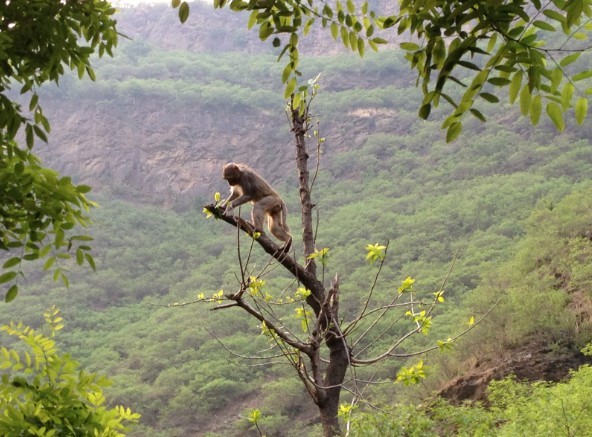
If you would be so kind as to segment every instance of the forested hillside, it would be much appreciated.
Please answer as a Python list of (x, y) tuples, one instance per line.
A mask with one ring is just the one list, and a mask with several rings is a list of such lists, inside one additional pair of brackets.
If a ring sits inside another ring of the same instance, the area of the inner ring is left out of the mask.
[[(258, 435), (246, 417), (254, 408), (262, 411), (261, 427), (266, 435), (291, 436), (314, 435), (319, 432), (315, 409), (292, 369), (280, 360), (262, 362), (249, 358), (270, 347), (257, 321), (235, 308), (211, 312), (209, 303), (185, 304), (237, 286), (236, 231), (201, 212), (217, 191), (225, 195), (229, 188), (220, 175), (224, 162), (245, 162), (260, 171), (285, 198), (296, 250), (300, 250), (298, 200), (293, 141), (281, 97), (281, 70), (275, 58), (245, 31), (245, 20), (196, 5), (188, 25), (179, 25), (173, 11), (164, 6), (121, 10), (120, 31), (132, 39), (121, 41), (114, 58), (97, 62), (97, 82), (65, 77), (58, 87), (45, 87), (40, 95), (53, 127), (48, 145), (38, 150), (49, 165), (93, 187), (90, 197), (101, 205), (92, 211), (92, 248), (98, 271), (68, 265), (70, 288), (40, 273), (40, 265), (26, 274), (18, 300), (0, 307), (1, 320), (18, 319), (36, 327), (44, 310), (56, 303), (67, 322), (57, 341), (89, 370), (107, 374), (115, 381), (107, 391), (111, 402), (128, 406), (143, 415), (132, 436)], [(377, 286), (377, 296), (389, 296), (407, 276), (415, 278), (417, 289), (436, 293), (450, 270), (445, 295), (429, 336), (419, 338), (414, 346), (431, 346), (466, 329), (469, 319), (489, 315), (448, 351), (437, 351), (423, 358), (430, 370), (421, 390), (393, 382), (404, 361), (387, 363), (376, 372), (383, 384), (370, 388), (368, 400), (387, 411), (394, 404), (444, 389), (446, 397), (478, 399), (490, 377), (500, 378), (520, 367), (519, 378), (558, 380), (586, 360), (578, 351), (591, 339), (592, 266), (592, 151), (590, 123), (577, 128), (571, 119), (566, 133), (558, 134), (548, 119), (534, 127), (520, 116), (519, 109), (503, 104), (481, 108), (489, 121), (465, 123), (464, 132), (454, 143), (446, 143), (438, 110), (426, 122), (416, 117), (421, 97), (402, 55), (395, 47), (361, 59), (349, 53), (324, 53), (323, 44), (314, 44), (303, 64), (304, 77), (320, 77), (320, 93), (311, 106), (323, 138), (314, 195), (319, 215), (317, 245), (331, 249), (325, 277), (341, 276), (341, 317), (353, 317), (374, 279), (374, 269), (365, 261), (365, 245), (389, 242), (389, 254)], [(449, 382), (460, 377), (480, 379), (479, 393), (460, 394)], [(278, 296), (291, 282), (281, 269), (274, 269)], [(269, 258), (255, 247), (253, 258), (262, 266)], [(378, 328), (394, 335), (401, 331), (385, 321)], [(554, 376), (543, 373), (560, 361), (565, 367)], [(550, 363), (536, 368), (529, 360)]]

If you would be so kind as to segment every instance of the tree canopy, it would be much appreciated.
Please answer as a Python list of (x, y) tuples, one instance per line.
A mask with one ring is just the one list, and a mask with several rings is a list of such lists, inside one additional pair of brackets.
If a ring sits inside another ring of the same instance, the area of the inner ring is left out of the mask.
[(69, 177), (63, 177), (56, 171), (43, 167), (41, 161), (32, 151), (36, 138), (46, 142), (51, 127), (39, 102), (38, 87), (47, 82), (58, 83), (66, 68), (76, 70), (80, 78), (86, 75), (94, 80), (94, 72), (90, 63), (90, 56), (97, 51), (99, 55), (110, 54), (117, 41), (116, 22), (112, 17), (115, 10), (109, 2), (102, 0), (65, 2), (58, 0), (32, 2), (1, 2), (0, 10), (0, 248), (10, 254), (2, 267), (5, 271), (0, 277), (0, 283), (9, 285), (5, 300), (13, 300), (18, 292), (18, 278), (22, 261), (46, 258), (44, 269), (54, 269), (54, 278), (62, 278), (67, 284), (67, 279), (58, 260), (70, 258), (69, 251), (74, 247), (76, 251), (76, 261), (80, 264), (87, 262), (94, 267), (89, 247), (80, 243), (91, 238), (81, 235), (69, 235), (76, 225), (86, 225), (85, 211), (94, 204), (84, 196), (91, 188), (84, 185), (75, 185)]
[[(560, 132), (565, 128), (565, 114), (572, 109), (577, 123), (582, 124), (588, 113), (588, 96), (592, 91), (586, 80), (592, 77), (592, 71), (581, 54), (590, 49), (588, 34), (592, 27), (592, 2), (588, 0), (553, 0), (542, 3), (538, 0), (456, 0), (399, 0), (399, 10), (393, 14), (373, 8), (367, 0), (359, 6), (352, 0), (330, 2), (282, 0), (213, 0), (216, 8), (228, 7), (236, 12), (249, 12), (248, 26), (258, 29), (262, 41), (272, 37), (272, 46), (282, 49), (278, 58), (286, 64), (281, 78), (285, 86), (285, 98), (300, 90), (299, 83), (299, 40), (307, 35), (314, 24), (329, 29), (332, 37), (363, 56), (367, 47), (376, 50), (392, 36), (399, 42), (410, 65), (417, 73), (417, 82), (425, 95), (418, 113), (421, 118), (427, 119), (432, 109), (443, 101), (451, 105), (451, 113), (443, 123), (447, 140), (452, 141), (461, 133), (464, 116), (469, 114), (484, 122), (486, 117), (474, 104), (480, 99), (493, 104), (500, 102), (501, 90), (507, 89), (510, 103), (519, 102), (522, 115), (529, 116), (533, 126), (538, 123), (543, 109)], [(189, 11), (186, 3), (175, 0), (172, 6), (179, 7), (180, 21), (186, 21)], [(459, 95), (450, 92), (451, 84), (458, 84), (464, 91)]]

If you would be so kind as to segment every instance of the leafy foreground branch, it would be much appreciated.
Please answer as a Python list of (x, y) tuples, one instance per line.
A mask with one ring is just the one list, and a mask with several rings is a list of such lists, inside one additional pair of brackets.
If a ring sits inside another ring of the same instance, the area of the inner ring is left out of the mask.
[(1, 331), (19, 340), (21, 348), (0, 347), (0, 367), (3, 371), (0, 387), (0, 434), (7, 437), (28, 435), (43, 436), (99, 436), (110, 437), (123, 436), (129, 425), (136, 423), (141, 416), (121, 406), (109, 409), (105, 405), (102, 389), (110, 384), (105, 377), (79, 370), (79, 364), (68, 355), (59, 353), (54, 340), (56, 333), (63, 328), (62, 319), (57, 308), (52, 307), (44, 313), (48, 334), (40, 332), (20, 323), (11, 323), (0, 327)]
[[(510, 103), (519, 102), (522, 114), (529, 117), (533, 125), (537, 125), (543, 110), (560, 132), (566, 128), (565, 114), (572, 111), (577, 124), (582, 124), (587, 117), (592, 73), (588, 60), (580, 54), (590, 51), (589, 35), (592, 30), (592, 3), (588, 0), (444, 0), (398, 0), (398, 11), (390, 2), (384, 3), (386, 10), (380, 10), (381, 5), (369, 1), (337, 0), (328, 2), (315, 0), (214, 0), (214, 8), (227, 8), (237, 12), (249, 14), (248, 27), (257, 30), (261, 41), (271, 39), (274, 48), (282, 48), (277, 59), (285, 64), (282, 76), (286, 99), (299, 88), (300, 41), (315, 27), (327, 29), (334, 40), (363, 56), (367, 47), (377, 51), (380, 45), (396, 39), (406, 54), (410, 67), (417, 72), (417, 85), (421, 87), (424, 97), (418, 112), (421, 118), (428, 118), (433, 109), (442, 103), (449, 104), (451, 113), (442, 124), (449, 142), (460, 136), (466, 114), (485, 122), (486, 117), (481, 111), (480, 102), (500, 103), (500, 90), (507, 89)], [(188, 19), (189, 7), (185, 1), (173, 0), (173, 7), (177, 7), (182, 22)], [(461, 87), (461, 95), (454, 89), (456, 85)]]
[[(74, 235), (74, 228), (88, 224), (87, 211), (96, 205), (84, 195), (90, 191), (90, 186), (74, 184), (70, 177), (62, 177), (58, 172), (44, 167), (33, 151), (36, 139), (46, 142), (51, 128), (39, 102), (38, 88), (48, 82), (58, 83), (66, 68), (76, 70), (81, 80), (85, 75), (94, 81), (95, 75), (90, 59), (94, 53), (111, 55), (118, 39), (114, 14), (116, 9), (106, 0), (72, 1), (47, 0), (32, 2), (7, 1), (0, 4), (0, 251), (1, 261), (0, 284), (6, 287), (5, 301), (12, 301), (19, 293), (19, 278), (23, 275), (21, 266), (23, 261), (45, 260), (44, 270), (53, 270), (54, 279), (61, 279), (67, 285), (66, 268), (73, 249), (77, 264), (88, 263), (94, 270), (94, 261), (86, 242), (93, 239), (84, 235)], [(14, 98), (15, 91), (20, 93), (20, 98)], [(21, 102), (29, 103), (23, 108)]]
[[(375, 290), (387, 255), (388, 245), (367, 245), (367, 261), (379, 267), (359, 313), (346, 322), (339, 313), (340, 297), (340, 283), (338, 275), (325, 286), (324, 270), (328, 261), (329, 249), (316, 249), (312, 212), (315, 206), (311, 199), (313, 181), (309, 177), (306, 141), (310, 136), (311, 122), (309, 107), (318, 86), (311, 80), (312, 94), (308, 95), (308, 87), (301, 87), (298, 107), (292, 97), (288, 112), (295, 140), (302, 216), (303, 265), (293, 256), (282, 251), (278, 245), (264, 234), (254, 230), (250, 223), (238, 217), (227, 216), (220, 202), (205, 207), (205, 212), (237, 228), (239, 265), (238, 290), (233, 293), (218, 292), (212, 297), (199, 296), (197, 301), (216, 302), (215, 310), (239, 307), (258, 320), (263, 334), (267, 336), (274, 347), (276, 353), (265, 357), (271, 360), (279, 355), (284, 357), (294, 369), (318, 408), (325, 437), (340, 434), (339, 414), (349, 410), (339, 404), (343, 389), (352, 394), (352, 405), (367, 401), (365, 393), (368, 387), (378, 380), (378, 371), (362, 379), (357, 375), (358, 368), (380, 363), (392, 358), (404, 359), (450, 345), (455, 338), (437, 342), (433, 347), (410, 351), (402, 349), (402, 344), (416, 334), (426, 334), (430, 331), (434, 309), (444, 300), (445, 278), (439, 290), (427, 298), (420, 298), (412, 278), (405, 279), (397, 289), (390, 293), (390, 300), (382, 301), (375, 296)], [(265, 288), (264, 275), (268, 274), (278, 263), (292, 274), (294, 291), (289, 295), (272, 296)], [(425, 376), (422, 361), (408, 368), (401, 368), (396, 379), (406, 384), (418, 382)], [(265, 266), (256, 272), (252, 260), (255, 242), (271, 257)], [(245, 233), (251, 237), (247, 255), (242, 252), (240, 234)], [(319, 146), (323, 139), (315, 132)]]

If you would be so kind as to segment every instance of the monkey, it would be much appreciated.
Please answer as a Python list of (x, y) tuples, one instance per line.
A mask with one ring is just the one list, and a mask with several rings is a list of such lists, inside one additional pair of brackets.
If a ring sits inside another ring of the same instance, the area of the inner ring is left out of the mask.
[(267, 215), (269, 231), (278, 239), (285, 243), (281, 250), (286, 252), (291, 248), (292, 238), (286, 220), (287, 208), (280, 196), (270, 185), (267, 181), (254, 170), (245, 164), (227, 163), (223, 168), (222, 176), (229, 184), (231, 191), (229, 197), (221, 203), (226, 207), (224, 214), (231, 215), (234, 208), (249, 202), (253, 204), (251, 215), (252, 224), (256, 231), (263, 232), (263, 221)]

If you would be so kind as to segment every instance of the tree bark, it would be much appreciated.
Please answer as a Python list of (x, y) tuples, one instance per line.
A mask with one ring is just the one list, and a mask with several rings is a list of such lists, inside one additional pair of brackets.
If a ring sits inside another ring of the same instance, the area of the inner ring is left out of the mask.
[[(317, 328), (329, 350), (329, 362), (324, 371), (324, 375), (321, 379), (320, 348), (314, 348), (313, 353), (310, 357), (315, 381), (322, 381), (322, 385), (316, 387), (316, 400), (325, 437), (331, 437), (341, 434), (338, 417), (338, 411), (341, 388), (350, 362), (349, 355), (349, 348), (340, 334), (338, 323), (338, 301), (339, 285), (337, 277), (330, 291), (326, 294), (323, 285), (316, 289), (311, 289), (311, 294), (306, 302), (313, 308), (318, 321)], [(302, 221), (305, 264), (305, 271), (316, 278), (316, 264), (313, 259), (307, 259), (315, 251), (312, 211), (314, 205), (311, 200), (308, 165), (309, 156), (306, 147), (306, 135), (309, 115), (306, 111), (301, 114), (298, 108), (291, 107), (292, 129), (296, 143), (296, 159), (300, 185), (300, 198), (302, 210)]]
[[(309, 115), (307, 110), (301, 114), (298, 108), (291, 107), (292, 130), (296, 143), (296, 159), (300, 186), (299, 190), (302, 213), (302, 236), (304, 247), (304, 266), (299, 263), (262, 232), (257, 238), (257, 243), (288, 270), (311, 293), (305, 300), (315, 314), (316, 322), (313, 330), (307, 342), (302, 342), (281, 331), (281, 325), (276, 327), (272, 321), (266, 319), (266, 315), (246, 302), (242, 297), (244, 289), (233, 295), (226, 295), (236, 303), (229, 306), (238, 306), (274, 330), (283, 341), (302, 352), (310, 362), (310, 369), (297, 370), (318, 408), (324, 436), (331, 437), (341, 434), (338, 416), (339, 402), (342, 385), (351, 362), (351, 352), (340, 329), (338, 313), (339, 305), (339, 282), (337, 276), (328, 290), (317, 276), (316, 261), (308, 257), (315, 252), (315, 241), (312, 210), (315, 206), (312, 202), (308, 166), (308, 155), (306, 147), (306, 137), (309, 126)], [(215, 205), (208, 205), (204, 207), (217, 218), (239, 228), (252, 237), (255, 231), (252, 226), (240, 217), (224, 215), (224, 209)], [(323, 346), (327, 347), (329, 354), (328, 358), (320, 359)]]
[(300, 186), (299, 191), (302, 210), (302, 227), (303, 231), (302, 235), (304, 247), (305, 265), (308, 272), (316, 277), (316, 264), (313, 259), (306, 259), (315, 251), (315, 245), (312, 221), (312, 210), (314, 206), (311, 201), (311, 197), (309, 181), (308, 160), (309, 156), (306, 149), (307, 113), (300, 114), (299, 109), (291, 107), (292, 123), (292, 130), (294, 134), (296, 143), (296, 160)]

